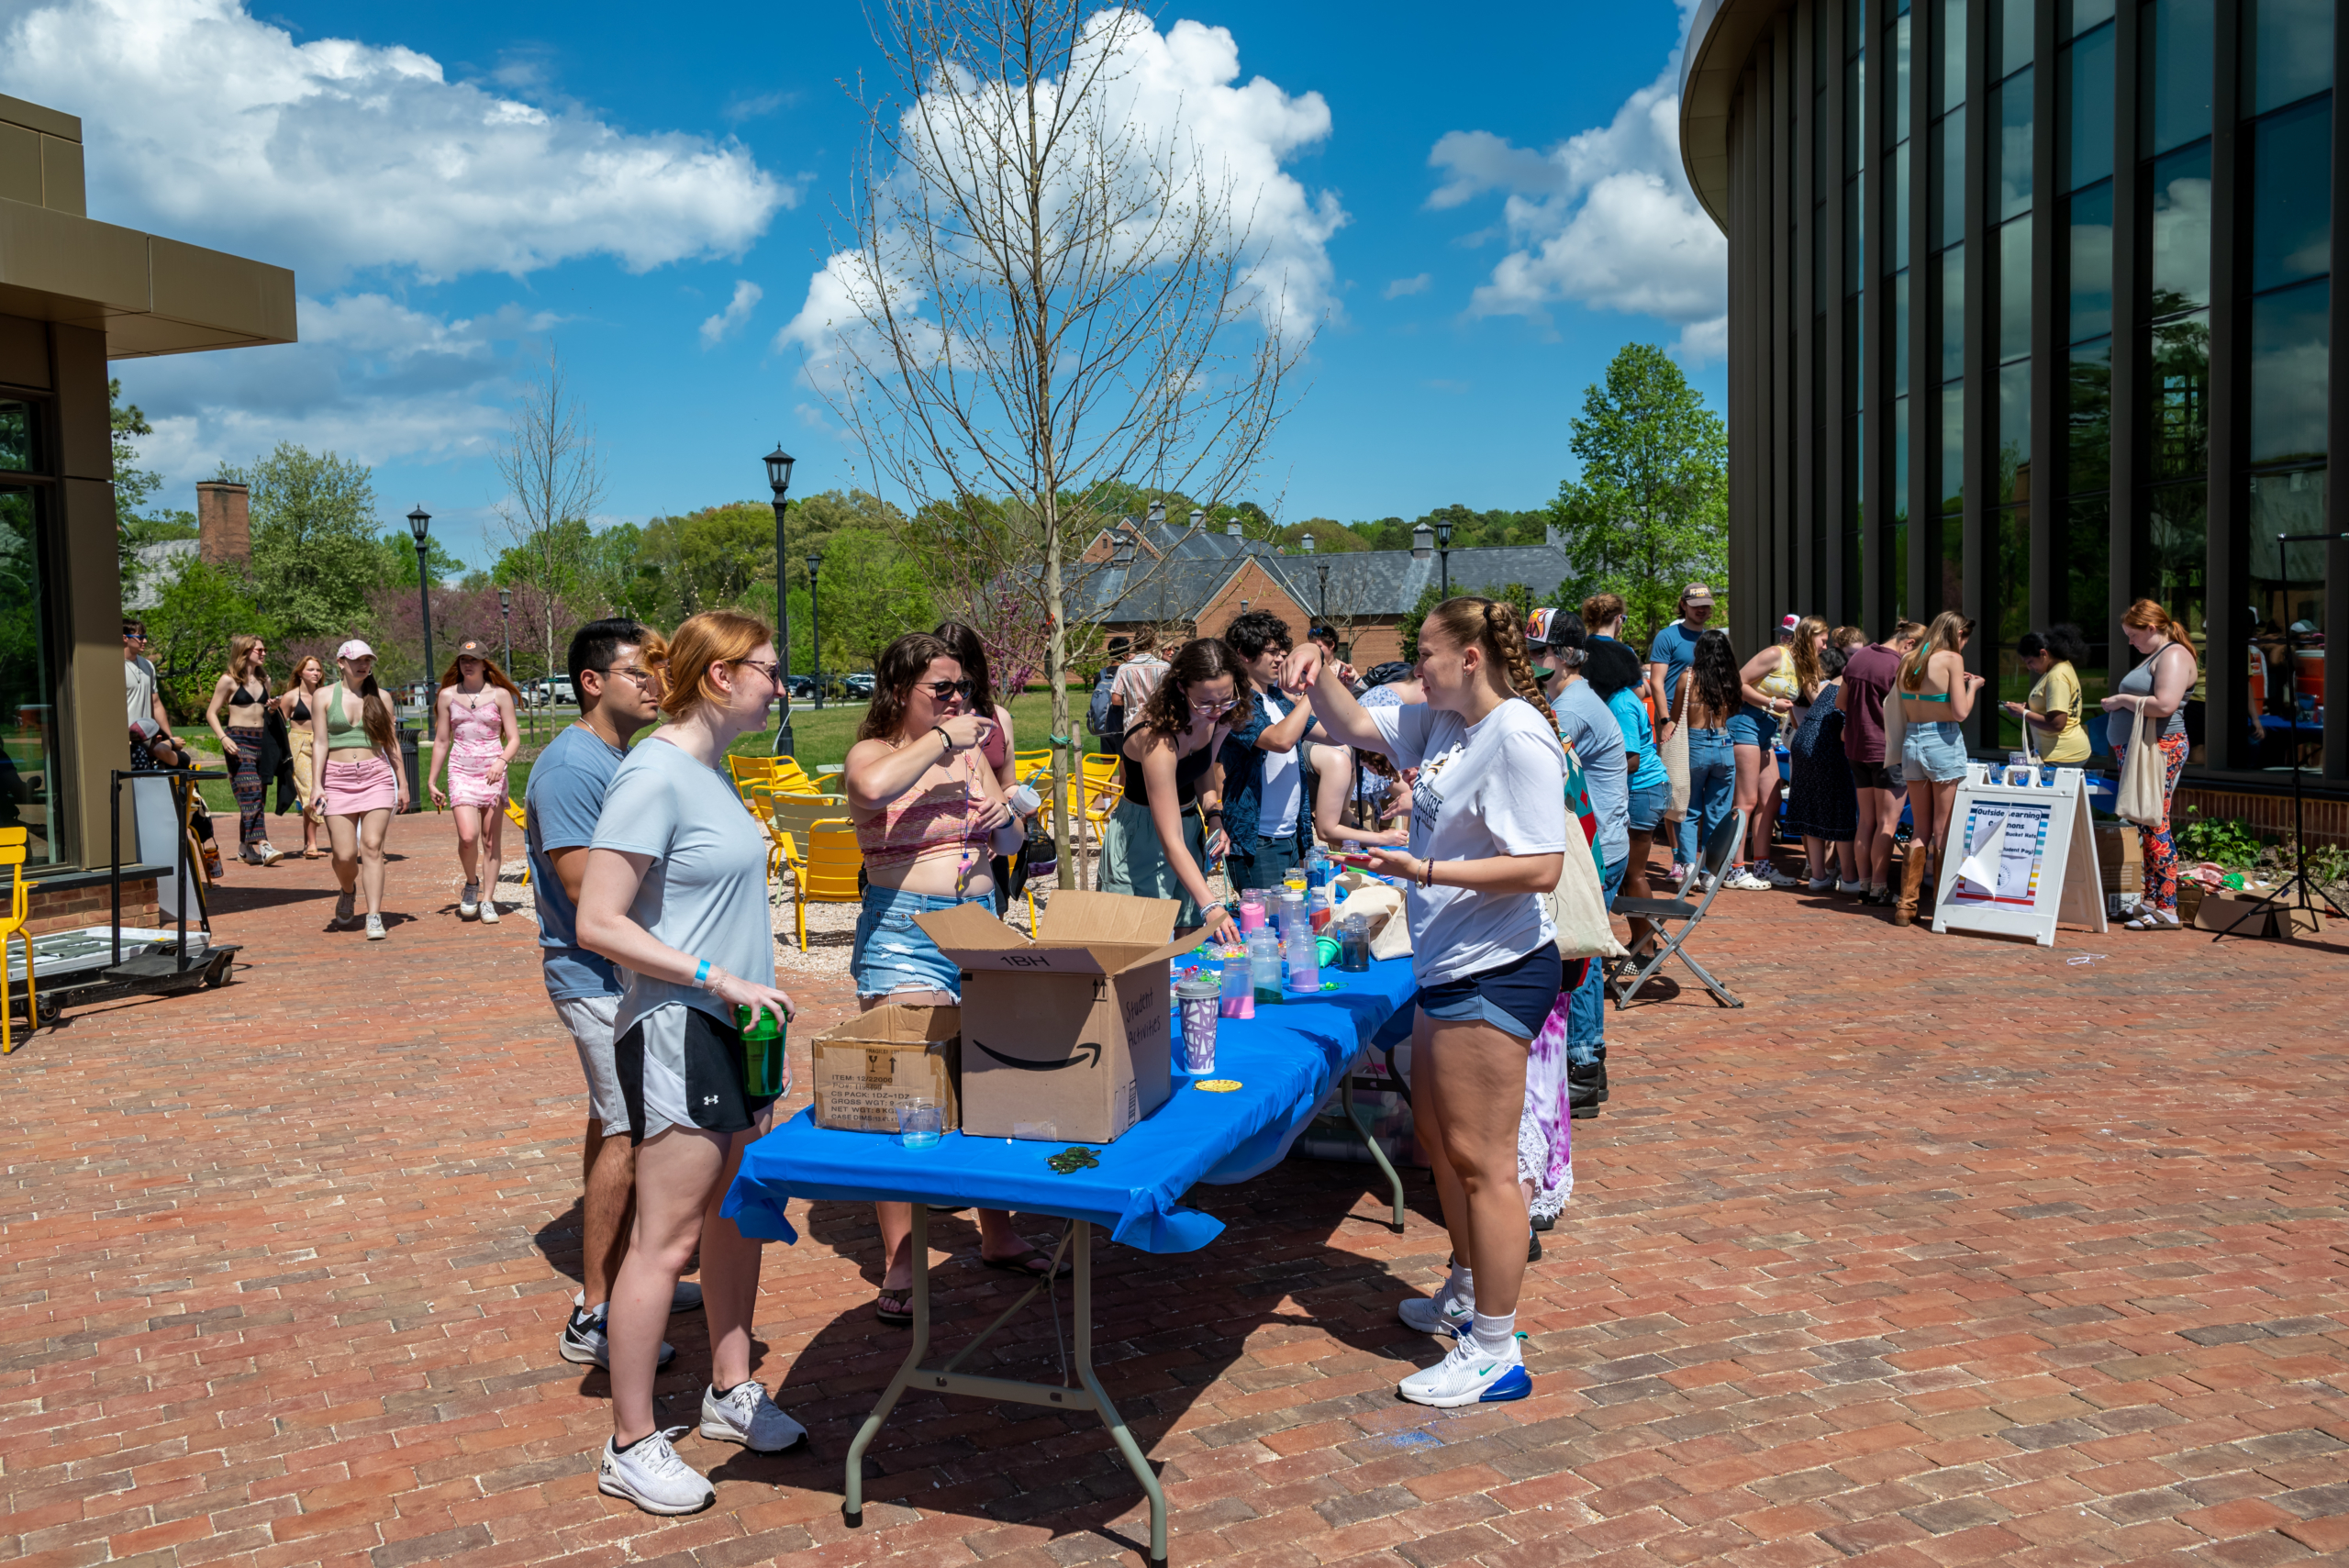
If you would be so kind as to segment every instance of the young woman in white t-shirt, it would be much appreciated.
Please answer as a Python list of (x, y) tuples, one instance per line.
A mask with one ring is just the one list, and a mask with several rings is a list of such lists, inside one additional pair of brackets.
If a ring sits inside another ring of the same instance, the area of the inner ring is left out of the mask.
[(1521, 1398), (1531, 1390), (1513, 1331), (1529, 1228), (1517, 1157), (1529, 1045), (1557, 998), (1563, 975), (1555, 932), (1541, 896), (1556, 887), (1569, 840), (1563, 750), (1527, 657), (1522, 623), (1510, 606), (1465, 596), (1440, 604), (1421, 625), (1417, 672), (1426, 692), (1423, 706), (1364, 709), (1310, 645), (1292, 658), (1290, 690), (1309, 694), (1326, 728), (1341, 740), (1418, 769), (1408, 848), (1365, 848), (1358, 862), (1405, 881), (1419, 993), (1413, 1032), (1415, 1125), (1431, 1157), (1453, 1246), (1454, 1271), (1435, 1300), (1407, 1300), (1400, 1315), (1410, 1327), (1455, 1334), (1454, 1349), (1438, 1364), (1400, 1382), (1404, 1398), (1442, 1407)]

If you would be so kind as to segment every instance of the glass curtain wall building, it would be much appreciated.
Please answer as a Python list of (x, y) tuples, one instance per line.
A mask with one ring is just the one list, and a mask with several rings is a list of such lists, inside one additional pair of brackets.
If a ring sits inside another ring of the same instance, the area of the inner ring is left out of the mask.
[[(2094, 701), (2134, 663), (2119, 619), (2133, 598), (2154, 597), (2191, 630), (2205, 671), (2188, 710), (2195, 774), (2250, 780), (2300, 759), (2328, 786), (2349, 789), (2349, 519), (2329, 480), (2330, 453), (2349, 447), (2349, 406), (2331, 397), (2349, 340), (2334, 291), (2335, 208), (2349, 201), (2349, 146), (2333, 99), (2349, 51), (2331, 0), (1709, 0), (1692, 25), (1681, 96), (1683, 155), (1698, 195), (1730, 236), (1731, 569), (1735, 636), (1752, 649), (1792, 609), (1885, 632), (1893, 621), (1958, 609), (1977, 622), (1968, 658), (2002, 699), (2021, 699), (2031, 679), (2011, 651), (2023, 631), (2071, 622), (2090, 646), (2082, 683)], [(2020, 741), (2012, 720), (1985, 701), (1970, 728), (1976, 752), (1997, 756)]]

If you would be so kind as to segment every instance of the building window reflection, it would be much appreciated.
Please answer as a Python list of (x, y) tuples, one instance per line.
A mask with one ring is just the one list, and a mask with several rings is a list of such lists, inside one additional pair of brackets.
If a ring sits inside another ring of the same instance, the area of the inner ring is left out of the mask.
[[(27, 828), (29, 865), (52, 865), (65, 859), (61, 841), (59, 685), (48, 572), (45, 568), (47, 492), (41, 489), (0, 487), (0, 825)], [(11, 428), (6, 406), (21, 410), (16, 428), (30, 432), (30, 414), (24, 405), (0, 406), (0, 433)], [(36, 465), (29, 449), (23, 461), (6, 464), (22, 472)]]

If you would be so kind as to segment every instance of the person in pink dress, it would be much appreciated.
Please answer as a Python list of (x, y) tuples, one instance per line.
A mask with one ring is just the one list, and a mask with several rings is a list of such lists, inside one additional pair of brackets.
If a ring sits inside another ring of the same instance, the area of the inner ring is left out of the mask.
[[(492, 925), (499, 920), (495, 898), (507, 798), (506, 773), (519, 746), (517, 688), (476, 639), (462, 641), (437, 690), (433, 750), (427, 782), (434, 805), (451, 806), (456, 819), (463, 884), (457, 913)], [(445, 760), (449, 777), (446, 794), (438, 781)]]

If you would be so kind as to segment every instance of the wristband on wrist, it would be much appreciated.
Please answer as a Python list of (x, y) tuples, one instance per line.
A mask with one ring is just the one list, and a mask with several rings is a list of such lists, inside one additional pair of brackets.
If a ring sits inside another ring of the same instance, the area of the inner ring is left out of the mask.
[(695, 984), (706, 990), (708, 986), (713, 965), (706, 959), (698, 962), (693, 980)]

